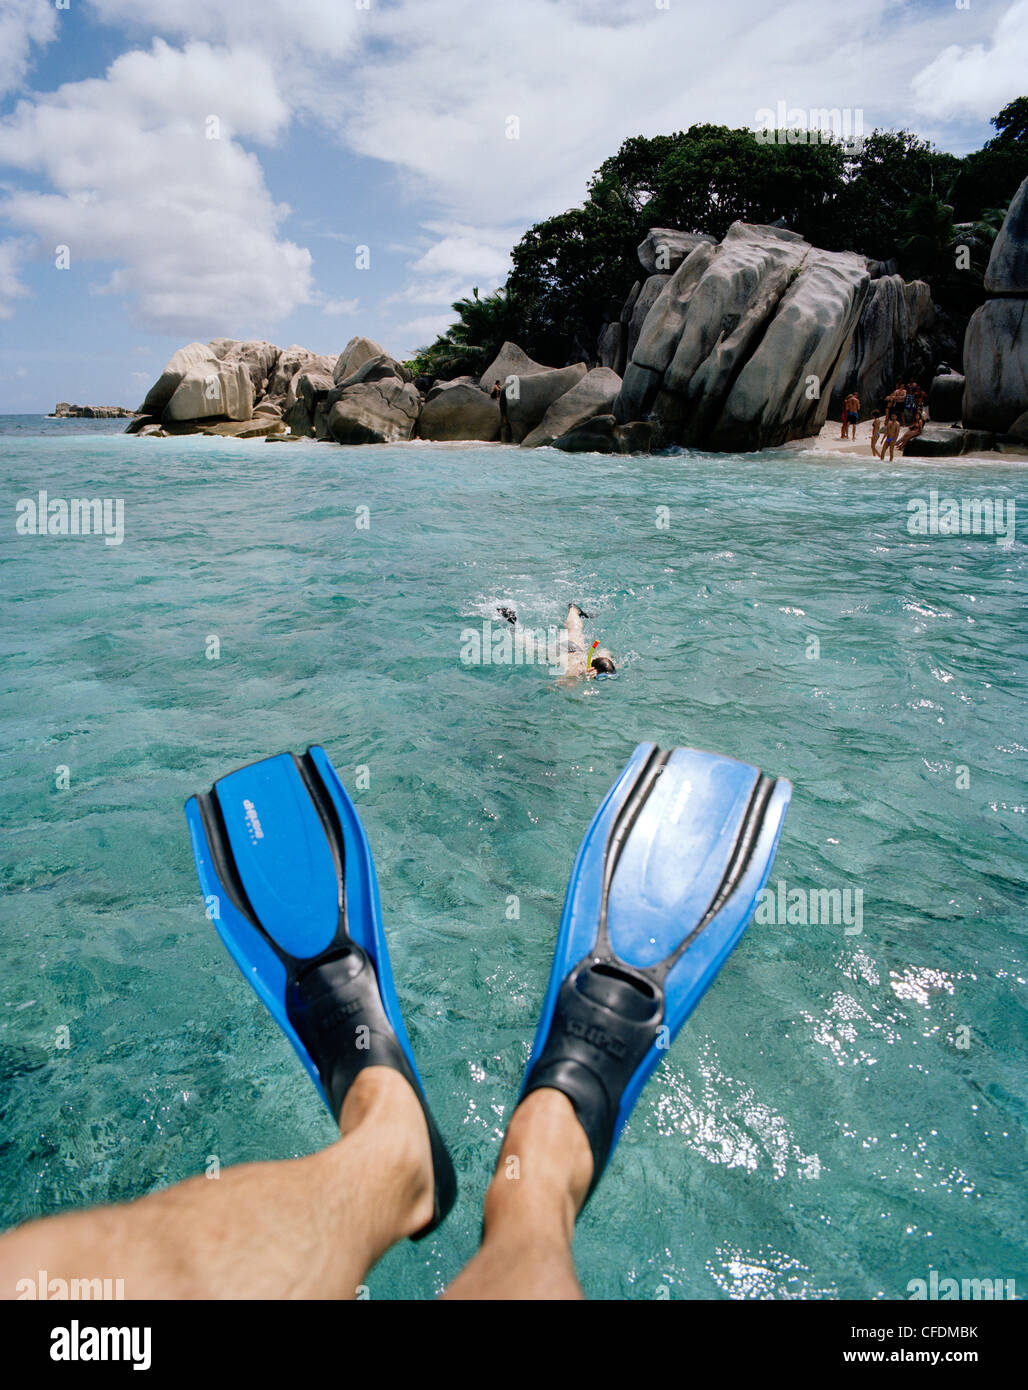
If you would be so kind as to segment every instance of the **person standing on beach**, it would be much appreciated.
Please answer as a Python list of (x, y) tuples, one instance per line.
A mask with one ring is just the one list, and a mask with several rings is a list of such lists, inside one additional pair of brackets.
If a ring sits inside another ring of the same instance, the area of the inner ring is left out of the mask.
[(901, 425), (899, 415), (899, 407), (890, 405), (887, 409), (886, 417), (883, 429), (883, 438), (879, 457), (884, 461), (886, 448), (890, 449), (890, 463), (894, 458), (895, 447), (901, 431)]
[[(845, 439), (850, 436), (855, 442), (857, 424), (859, 420), (860, 404), (859, 396), (854, 392), (845, 397), (841, 438)], [(848, 431), (853, 432), (848, 435)]]
[(875, 411), (872, 422), (872, 427), (871, 446), (873, 455), (877, 455), (877, 443), (878, 437), (881, 431), (880, 424), (880, 411)]
[(500, 381), (496, 379), (491, 392), (491, 398), (498, 400), (501, 420), (500, 431), (500, 443), (510, 443), (510, 429), (507, 411), (507, 398), (506, 391)]

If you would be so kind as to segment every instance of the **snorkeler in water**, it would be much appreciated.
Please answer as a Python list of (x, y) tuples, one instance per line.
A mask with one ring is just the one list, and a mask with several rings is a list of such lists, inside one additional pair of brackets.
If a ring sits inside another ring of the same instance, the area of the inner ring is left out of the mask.
[(608, 649), (601, 647), (598, 640), (588, 643), (583, 630), (582, 620), (591, 617), (576, 604), (569, 603), (564, 627), (567, 635), (565, 676), (572, 677), (594, 678), (599, 675), (612, 675), (616, 673), (616, 667), (611, 653)]

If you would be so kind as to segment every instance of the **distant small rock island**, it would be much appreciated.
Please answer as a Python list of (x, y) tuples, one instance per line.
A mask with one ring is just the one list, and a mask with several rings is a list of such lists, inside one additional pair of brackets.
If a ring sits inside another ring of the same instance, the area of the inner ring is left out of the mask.
[(65, 402), (59, 402), (48, 418), (93, 418), (97, 419), (116, 418), (132, 418), (138, 413), (127, 408), (117, 407), (106, 407), (82, 406)]

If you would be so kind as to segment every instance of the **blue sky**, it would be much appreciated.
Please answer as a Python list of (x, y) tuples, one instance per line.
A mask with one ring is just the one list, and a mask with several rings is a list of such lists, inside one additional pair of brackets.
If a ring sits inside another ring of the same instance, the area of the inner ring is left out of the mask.
[[(727, 0), (702, 8), (687, 0), (384, 0), (0, 0), (0, 413), (47, 411), (58, 400), (135, 406), (177, 346), (214, 336), (257, 337), (334, 353), (359, 332), (404, 357), (447, 324), (451, 301), (477, 284), (484, 293), (505, 280), (509, 250), (527, 225), (580, 201), (592, 170), (628, 136), (672, 131), (701, 120), (751, 127), (764, 106), (862, 110), (864, 129), (905, 126), (960, 154), (991, 135), (988, 118), (1024, 89), (1028, 61), (1028, 0), (885, 1), (829, 12), (820, 0)], [(55, 266), (57, 246), (69, 247), (70, 268)], [(357, 247), (368, 247), (370, 268), (356, 266)]]

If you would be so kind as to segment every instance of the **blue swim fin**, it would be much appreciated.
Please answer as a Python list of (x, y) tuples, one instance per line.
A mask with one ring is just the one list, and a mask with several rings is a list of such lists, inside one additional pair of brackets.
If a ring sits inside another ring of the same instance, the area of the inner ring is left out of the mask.
[(363, 1068), (377, 1064), (398, 1070), (412, 1086), (422, 1103), (431, 1143), (435, 1185), (435, 1214), (416, 1238), (429, 1234), (453, 1205), (457, 1185), (451, 1161), (428, 1108), (397, 999), (384, 935), (377, 881), (369, 844), (352, 802), (323, 748), (311, 747), (302, 759), (286, 753), (242, 768), (217, 781), (209, 793), (190, 798), (185, 807), (198, 875), (209, 915), (233, 958), (297, 1053), (334, 1118), (338, 1119), (348, 1087)]
[(549, 1086), (569, 1096), (593, 1152), (592, 1193), (642, 1088), (742, 934), (770, 872), (791, 790), (789, 782), (772, 780), (752, 766), (724, 757), (680, 747), (665, 753), (652, 744), (640, 744), (604, 800), (581, 844), (566, 897), (552, 972), (521, 1095)]

